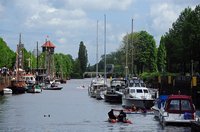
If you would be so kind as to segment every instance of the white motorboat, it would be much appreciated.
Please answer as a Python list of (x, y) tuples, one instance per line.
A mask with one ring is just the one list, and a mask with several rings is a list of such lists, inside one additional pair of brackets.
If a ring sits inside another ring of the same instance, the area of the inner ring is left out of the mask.
[(147, 87), (146, 89), (144, 82), (142, 80), (138, 79), (133, 79), (128, 81), (129, 85), (125, 90), (125, 91), (122, 96), (122, 106), (126, 108), (129, 108), (133, 106), (133, 105), (137, 107), (137, 108), (146, 109), (150, 109), (154, 104), (154, 99), (155, 101), (154, 97), (153, 99), (151, 94), (148, 89)]
[(126, 86), (126, 80), (121, 78), (115, 78), (113, 79), (112, 79), (110, 83), (110, 87), (108, 87), (104, 95), (104, 98), (106, 102), (115, 103), (121, 103), (122, 101), (122, 94), (121, 94), (124, 90)]
[(12, 89), (8, 88), (4, 88), (3, 91), (4, 94), (12, 94)]
[(190, 96), (184, 95), (170, 95), (167, 99), (164, 106), (160, 108), (159, 118), (160, 122), (162, 125), (175, 124), (183, 124), (183, 125), (187, 124), (191, 124), (191, 122), (196, 121), (196, 111), (194, 105)]
[(103, 99), (104, 98), (103, 94), (107, 87), (106, 83), (105, 85), (104, 83), (104, 79), (102, 78), (96, 78), (92, 80), (91, 83), (88, 88), (88, 92), (89, 96), (97, 99)]
[(33, 84), (29, 83), (28, 85), (27, 83), (27, 93), (41, 93), (42, 91), (42, 89), (40, 85), (38, 84)]

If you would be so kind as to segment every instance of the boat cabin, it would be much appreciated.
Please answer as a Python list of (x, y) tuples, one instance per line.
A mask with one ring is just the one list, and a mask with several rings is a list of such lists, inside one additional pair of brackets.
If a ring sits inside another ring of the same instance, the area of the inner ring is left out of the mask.
[(171, 113), (179, 113), (179, 114), (181, 113), (182, 114), (186, 112), (190, 113), (194, 113), (195, 112), (195, 108), (192, 102), (192, 100), (190, 96), (182, 95), (173, 95), (169, 96), (169, 97), (166, 103), (165, 108), (164, 108), (166, 112)]
[(117, 91), (121, 90), (119, 89), (124, 89), (126, 86), (126, 80), (122, 79), (119, 79), (115, 78), (117, 79), (112, 79), (110, 83), (111, 88), (116, 90)]
[(145, 83), (141, 80), (137, 79), (132, 79), (134, 80), (129, 80), (129, 85), (127, 89), (126, 87), (126, 94), (130, 94), (128, 95), (132, 98), (145, 99), (151, 99), (152, 97), (152, 96), (149, 90), (147, 90), (149, 89), (145, 87)]
[(36, 80), (34, 75), (30, 74), (27, 74), (22, 77), (24, 81), (28, 84), (31, 83), (31, 84), (35, 84)]
[(161, 124), (165, 125), (173, 123), (174, 124), (191, 124), (191, 122), (196, 120), (196, 111), (194, 105), (193, 105), (191, 97), (186, 95), (170, 95), (166, 101), (164, 108), (165, 109), (160, 109), (160, 117), (159, 117)]

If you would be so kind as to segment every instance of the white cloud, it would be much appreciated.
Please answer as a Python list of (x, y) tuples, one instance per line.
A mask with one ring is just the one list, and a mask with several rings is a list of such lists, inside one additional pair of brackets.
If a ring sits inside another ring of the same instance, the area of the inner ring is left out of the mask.
[(172, 5), (168, 3), (162, 3), (153, 5), (152, 6), (150, 10), (150, 14), (152, 19), (152, 28), (158, 32), (158, 33), (162, 33), (168, 30), (167, 29), (172, 26), (171, 25), (177, 18), (179, 14), (179, 9), (178, 11), (179, 7), (178, 9), (175, 5)]
[(89, 9), (102, 10), (113, 10), (111, 9), (120, 10), (126, 10), (131, 4), (133, 0), (67, 0), (70, 7), (71, 6), (72, 6), (76, 8), (83, 8), (87, 10), (87, 9), (91, 10)]
[[(51, 40), (56, 46), (56, 52), (60, 52), (70, 54), (75, 58), (77, 55), (80, 41), (83, 41), (87, 46), (89, 60), (91, 64), (95, 64), (96, 32), (96, 21), (99, 20), (99, 57), (103, 54), (104, 21), (103, 14), (107, 14), (107, 54), (118, 49), (124, 36), (130, 31), (130, 17), (134, 17), (134, 31), (146, 30), (155, 37), (157, 43), (159, 40), (160, 36), (167, 32), (171, 25), (175, 21), (182, 10), (188, 6), (193, 8), (199, 3), (198, 0), (189, 1), (187, 0), (168, 0), (164, 1), (154, 0), (30, 0), (32, 1), (24, 0), (0, 0), (0, 17), (2, 21), (0, 21), (1, 38), (3, 34), (11, 47), (12, 48), (17, 46), (13, 44), (18, 43), (18, 33), (22, 32), (24, 44), (31, 44), (37, 41), (44, 42), (45, 38), (45, 35), (49, 35)], [(34, 46), (30, 45), (28, 50), (32, 50)]]

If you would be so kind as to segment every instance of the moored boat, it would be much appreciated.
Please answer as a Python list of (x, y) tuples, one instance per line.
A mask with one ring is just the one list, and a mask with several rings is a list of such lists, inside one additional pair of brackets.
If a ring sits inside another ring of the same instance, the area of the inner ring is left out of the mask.
[(64, 87), (57, 85), (59, 84), (53, 83), (50, 85), (46, 86), (41, 89), (46, 90), (60, 90)]
[(126, 108), (129, 108), (133, 106), (131, 105), (133, 105), (138, 108), (142, 108), (149, 109), (154, 105), (154, 100), (155, 100), (150, 93), (148, 89), (147, 87), (146, 89), (144, 82), (142, 80), (138, 79), (133, 79), (128, 81), (128, 86), (125, 90), (125, 91), (122, 96), (122, 106)]
[(35, 84), (36, 82), (36, 78), (35, 80), (36, 77), (32, 74), (27, 74), (23, 75), (22, 79), (28, 84)]
[(12, 90), (9, 88), (3, 88), (3, 94), (12, 94)]
[(194, 105), (190, 96), (184, 95), (170, 95), (167, 99), (165, 104), (164, 107), (161, 107), (160, 112), (159, 118), (160, 122), (162, 125), (175, 124), (180, 124), (184, 125), (186, 124), (190, 125), (192, 123), (190, 122), (196, 121), (196, 111)]
[(31, 84), (31, 83), (27, 85), (27, 93), (41, 93), (42, 91), (41, 86), (38, 84)]
[(107, 88), (105, 93), (104, 95), (104, 99), (106, 102), (115, 103), (121, 103), (122, 101), (122, 94), (120, 94), (124, 91), (126, 84), (126, 80), (119, 78), (116, 78), (112, 79), (110, 83), (110, 87)]
[(15, 80), (11, 80), (11, 85), (7, 87), (11, 89), (13, 94), (16, 94), (25, 93), (26, 89), (26, 85), (25, 81), (21, 80), (17, 80), (13, 79)]
[(107, 87), (106, 83), (105, 85), (104, 83), (104, 79), (100, 77), (101, 78), (96, 77), (96, 78), (92, 80), (90, 85), (88, 87), (88, 95), (91, 97), (98, 99), (103, 99), (104, 98), (103, 94), (105, 91)]

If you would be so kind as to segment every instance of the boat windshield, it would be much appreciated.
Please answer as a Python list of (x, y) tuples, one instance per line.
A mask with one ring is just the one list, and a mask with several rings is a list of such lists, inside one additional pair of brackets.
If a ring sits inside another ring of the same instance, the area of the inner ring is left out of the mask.
[(143, 93), (142, 89), (137, 89), (137, 93)]
[(179, 108), (179, 100), (171, 100), (170, 104), (169, 105), (169, 110), (179, 110), (180, 106)]
[(130, 93), (135, 93), (135, 89), (130, 89)]
[(148, 93), (148, 90), (144, 89), (144, 91), (143, 89), (144, 93)]
[(178, 100), (171, 100), (170, 104), (169, 105), (169, 110), (176, 110), (187, 111), (191, 111), (192, 109), (191, 105), (189, 100), (180, 100), (176, 99)]
[(184, 110), (189, 111), (187, 110), (192, 110), (189, 100), (181, 100), (181, 110)]
[(141, 87), (145, 87), (145, 84), (143, 83), (141, 83)]

